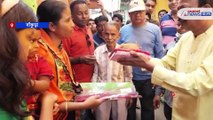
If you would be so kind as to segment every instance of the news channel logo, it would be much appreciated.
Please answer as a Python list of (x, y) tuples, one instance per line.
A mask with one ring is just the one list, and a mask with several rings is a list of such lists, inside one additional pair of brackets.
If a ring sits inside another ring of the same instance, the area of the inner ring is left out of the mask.
[(213, 8), (184, 8), (180, 9), (177, 13), (177, 14), (180, 19), (187, 20), (213, 20)]

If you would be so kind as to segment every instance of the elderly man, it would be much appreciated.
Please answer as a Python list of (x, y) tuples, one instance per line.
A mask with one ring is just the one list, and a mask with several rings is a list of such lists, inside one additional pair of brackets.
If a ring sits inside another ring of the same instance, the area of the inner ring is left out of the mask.
[[(145, 16), (146, 12), (145, 7), (143, 0), (132, 0), (129, 5), (129, 15), (132, 22), (132, 24), (129, 24), (122, 27), (121, 32), (121, 37), (118, 43), (135, 43), (141, 48), (144, 50), (148, 51), (153, 57), (161, 58), (164, 54), (162, 42), (162, 38), (160, 29), (157, 25), (147, 22), (146, 21)], [(133, 82), (138, 93), (143, 96), (140, 100), (141, 108), (141, 119), (144, 120), (154, 120), (154, 115), (153, 98), (155, 94), (155, 92), (152, 86), (151, 81), (151, 73), (147, 71), (142, 70), (138, 67), (133, 67)], [(136, 102), (134, 102), (132, 110), (130, 108), (131, 113), (128, 114), (128, 119), (133, 120), (135, 120), (135, 106)]]
[[(213, 20), (180, 20), (182, 26), (191, 31), (184, 34), (174, 48), (169, 51), (166, 56), (161, 59), (151, 58), (148, 57), (143, 54), (138, 54), (132, 51), (132, 59), (128, 59), (123, 58), (119, 60), (119, 62), (126, 65), (130, 65), (142, 67), (152, 72), (152, 83), (159, 85), (167, 89), (175, 92), (175, 96), (173, 98), (173, 105), (172, 120), (208, 120), (213, 119), (212, 109), (213, 105), (212, 100), (213, 102), (213, 41)], [(185, 8), (194, 8), (198, 7), (205, 8), (213, 8), (213, 0), (179, 0), (178, 9)]]

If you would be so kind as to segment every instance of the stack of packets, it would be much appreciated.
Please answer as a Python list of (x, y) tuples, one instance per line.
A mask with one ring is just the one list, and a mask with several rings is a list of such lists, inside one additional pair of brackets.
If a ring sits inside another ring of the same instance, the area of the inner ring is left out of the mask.
[(139, 49), (134, 50), (130, 49), (116, 48), (117, 49), (113, 50), (109, 56), (110, 60), (117, 61), (121, 58), (125, 58), (123, 57), (127, 58), (131, 58), (132, 57), (130, 53), (130, 51), (133, 51), (148, 55), (150, 55), (147, 51), (143, 51)]
[(88, 97), (96, 95), (100, 96), (102, 99), (113, 100), (119, 99), (122, 98), (136, 98), (141, 97), (136, 91), (134, 86), (132, 82), (106, 82), (102, 83), (98, 82), (92, 82), (90, 83), (81, 83), (82, 89), (83, 87), (83, 92), (75, 97), (75, 101), (80, 102), (81, 102), (87, 99)]

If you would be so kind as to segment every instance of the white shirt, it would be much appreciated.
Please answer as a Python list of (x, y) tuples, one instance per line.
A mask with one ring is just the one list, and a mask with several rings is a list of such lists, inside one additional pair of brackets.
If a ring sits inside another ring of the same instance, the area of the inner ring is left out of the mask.
[[(110, 52), (108, 50), (106, 45), (105, 44), (100, 46), (95, 50), (94, 55), (96, 56), (97, 64), (96, 62), (95, 67), (92, 79), (93, 82), (130, 82), (132, 79), (132, 67), (130, 66), (126, 66), (122, 65), (119, 63), (115, 61), (111, 61), (109, 58), (109, 56)], [(116, 48), (119, 47), (118, 43), (117, 45), (116, 43)]]

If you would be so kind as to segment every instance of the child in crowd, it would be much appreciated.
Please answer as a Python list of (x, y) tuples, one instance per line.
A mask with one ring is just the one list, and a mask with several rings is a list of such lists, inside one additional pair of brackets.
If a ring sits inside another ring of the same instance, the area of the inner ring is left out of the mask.
[[(119, 38), (120, 34), (119, 32), (120, 28), (119, 24), (115, 22), (109, 22), (104, 25), (103, 37), (106, 43), (106, 44), (100, 46), (96, 48), (95, 53), (94, 53), (96, 57), (97, 63), (95, 64), (95, 68), (92, 80), (94, 82), (130, 82), (132, 78), (132, 72), (131, 67), (127, 66), (124, 66), (114, 61), (111, 61), (108, 56), (114, 49), (119, 47), (119, 45), (115, 43)], [(127, 118), (127, 100), (125, 99), (117, 99), (119, 100), (106, 101), (96, 108), (95, 113), (96, 119), (99, 120), (109, 120), (110, 116), (110, 112), (111, 114), (112, 112), (111, 117), (113, 120), (126, 120)]]
[[(49, 85), (50, 81), (53, 77), (53, 75), (52, 71), (46, 60), (37, 54), (39, 47), (37, 41), (38, 40), (40, 39), (40, 32), (39, 30), (35, 30), (34, 39), (33, 38), (34, 43), (30, 46), (29, 51), (28, 59), (26, 63), (26, 65), (30, 75), (32, 87), (29, 89), (29, 95), (28, 93), (25, 97), (29, 111), (31, 112), (34, 118), (34, 119), (47, 120), (52, 120), (53, 118), (53, 105), (58, 106), (55, 102), (57, 101), (57, 96), (51, 93), (47, 92), (48, 88), (49, 90)], [(41, 117), (39, 113), (35, 113), (41, 110)], [(41, 109), (38, 103), (41, 103)], [(40, 98), (40, 101), (38, 101), (38, 98)], [(57, 111), (57, 107), (56, 106), (56, 109)]]
[[(0, 46), (1, 44), (0, 51), (0, 59), (1, 63), (0, 68), (0, 108), (0, 120), (22, 120), (26, 117), (30, 115), (27, 111), (23, 96), (25, 95), (27, 88), (32, 87), (38, 89), (37, 85), (40, 84), (33, 80), (30, 81), (28, 73), (25, 64), (30, 49), (37, 44), (36, 30), (31, 28), (16, 29), (9, 26), (8, 23), (13, 22), (37, 22), (37, 19), (33, 11), (20, 0), (0, 0)], [(42, 101), (53, 100), (48, 98), (50, 98), (51, 94), (46, 94), (42, 99)], [(48, 110), (44, 115), (48, 116), (47, 112), (52, 112)], [(45, 108), (51, 104), (46, 104)], [(44, 120), (52, 120), (51, 118)], [(57, 100), (57, 95), (56, 98)]]

